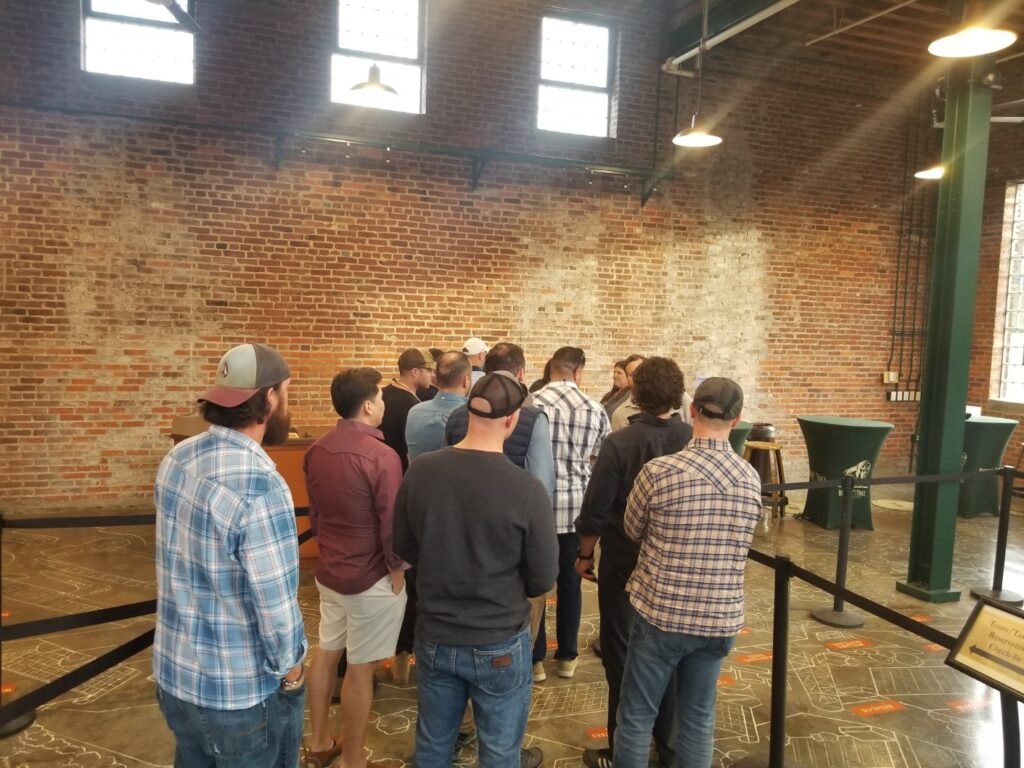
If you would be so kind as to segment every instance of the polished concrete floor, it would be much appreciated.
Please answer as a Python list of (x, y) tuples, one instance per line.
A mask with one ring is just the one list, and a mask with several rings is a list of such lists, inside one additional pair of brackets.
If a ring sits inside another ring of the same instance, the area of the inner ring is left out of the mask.
[[(830, 596), (794, 580), (791, 606), (786, 755), (806, 768), (989, 768), (1003, 764), (999, 695), (944, 664), (945, 650), (871, 616), (860, 629), (839, 630), (809, 619), (809, 609), (830, 605)], [(152, 527), (57, 530), (6, 529), (2, 536), (2, 605), (6, 624), (150, 599), (154, 592)], [(149, 651), (143, 652), (40, 709), (34, 725), (0, 742), (0, 768), (68, 767), (75, 768), (169, 766), (174, 745), (154, 702)], [(906, 575), (910, 505), (890, 487), (875, 490), (875, 531), (853, 531), (848, 587), (948, 633), (957, 634), (974, 603), (965, 590), (990, 580), (997, 520), (990, 516), (958, 521), (954, 582), (966, 595), (960, 602), (941, 605), (923, 603), (894, 591), (894, 583)], [(725, 768), (744, 756), (767, 750), (773, 605), (771, 570), (752, 562), (747, 567), (747, 622), (720, 678), (714, 765)], [(581, 637), (581, 662), (573, 680), (558, 679), (549, 660), (547, 681), (534, 687), (526, 743), (543, 747), (546, 766), (580, 766), (583, 748), (603, 745), (607, 692), (601, 664), (589, 649), (599, 627), (594, 587), (586, 584)], [(3, 644), (1, 663), (7, 701), (57, 677), (153, 626), (152, 616)], [(410, 764), (416, 717), (415, 671), (408, 686), (396, 687), (383, 669), (373, 709), (369, 743), (372, 759), (397, 768)], [(790, 516), (781, 521), (766, 521), (757, 534), (755, 547), (767, 553), (786, 552), (798, 564), (832, 579), (838, 534)], [(1024, 593), (1024, 519), (1013, 517), (1005, 586)], [(309, 562), (305, 562), (299, 599), (314, 646), (319, 612)], [(466, 766), (476, 763), (472, 749), (458, 759)]]

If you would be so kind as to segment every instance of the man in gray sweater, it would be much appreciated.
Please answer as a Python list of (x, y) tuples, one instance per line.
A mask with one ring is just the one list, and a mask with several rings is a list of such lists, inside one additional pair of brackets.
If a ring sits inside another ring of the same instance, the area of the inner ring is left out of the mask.
[(534, 768), (543, 762), (539, 747), (521, 751), (531, 694), (530, 598), (548, 592), (557, 576), (558, 549), (547, 491), (540, 482), (504, 458), (503, 441), (514, 430), (527, 389), (507, 372), (494, 372), (482, 377), (470, 391), (468, 433), (460, 443), (422, 456), (411, 465), (399, 489), (394, 516), (394, 550), (418, 570), (418, 616), (416, 628), (416, 654), (419, 679), (419, 712), (416, 736), (416, 763), (419, 768), (448, 768), (467, 700), (472, 700), (479, 736), (479, 762), (486, 768)]

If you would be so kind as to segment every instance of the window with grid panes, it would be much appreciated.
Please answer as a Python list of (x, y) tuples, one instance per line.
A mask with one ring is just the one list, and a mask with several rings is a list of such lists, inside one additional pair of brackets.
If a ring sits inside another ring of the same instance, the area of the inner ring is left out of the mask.
[(1004, 244), (1008, 264), (1006, 289), (1002, 355), (999, 386), (999, 399), (1014, 402), (1024, 403), (1024, 181), (1009, 186), (1005, 218), (1008, 222)]
[[(192, 32), (183, 28), (166, 7), (143, 0), (83, 0), (82, 67), (86, 72), (194, 85), (195, 77), (195, 46)], [(194, 0), (175, 0), (185, 10), (194, 15)]]
[[(424, 5), (423, 0), (339, 0), (337, 49), (332, 58), (331, 98), (333, 102), (413, 113), (422, 113)], [(385, 103), (379, 101), (367, 102), (365, 92), (352, 90), (353, 86), (368, 81), (370, 69), (374, 64), (380, 69), (380, 82), (396, 90), (396, 94)]]
[(608, 25), (555, 16), (544, 16), (542, 24), (541, 71), (538, 98), (538, 112), (537, 125), (539, 129), (587, 136), (604, 137), (611, 135), (610, 116), (612, 80), (612, 28)]

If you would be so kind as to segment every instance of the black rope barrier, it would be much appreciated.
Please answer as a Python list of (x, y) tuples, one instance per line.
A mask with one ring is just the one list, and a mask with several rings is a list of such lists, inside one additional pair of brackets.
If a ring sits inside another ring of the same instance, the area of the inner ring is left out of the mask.
[[(955, 637), (903, 615), (881, 604), (848, 589), (842, 589), (842, 596), (844, 600), (873, 615), (932, 642), (950, 649), (956, 641)], [(814, 573), (794, 564), (792, 568), (794, 576), (834, 596), (837, 592), (837, 585)]]
[(106, 671), (152, 645), (156, 629), (151, 629), (76, 669), (28, 693), (9, 704), (0, 708), (0, 727), (22, 716)]
[[(38, 707), (97, 676), (152, 645), (155, 630), (151, 629), (135, 638), (4, 706), (0, 706), (0, 728), (30, 714)], [(87, 627), (152, 614), (156, 611), (156, 599), (124, 605), (20, 623), (8, 626), (0, 626), (0, 642), (20, 640), (51, 633)], [(37, 529), (155, 525), (156, 514), (134, 515), (67, 516), (24, 518), (10, 518), (0, 515), (0, 528)], [(297, 544), (300, 545), (312, 537), (312, 530), (307, 530), (297, 535)], [(295, 507), (295, 517), (309, 517), (309, 507)]]
[[(0, 527), (6, 528), (29, 529), (134, 526), (141, 525), (153, 525), (156, 521), (155, 513), (148, 514), (126, 515), (70, 516), (36, 517), (8, 517), (0, 514)], [(294, 507), (295, 517), (309, 517), (309, 507)]]
[(26, 622), (0, 627), (0, 642), (22, 639), (35, 636), (85, 627), (152, 614), (156, 611), (156, 600), (148, 600), (129, 604), (69, 615)]

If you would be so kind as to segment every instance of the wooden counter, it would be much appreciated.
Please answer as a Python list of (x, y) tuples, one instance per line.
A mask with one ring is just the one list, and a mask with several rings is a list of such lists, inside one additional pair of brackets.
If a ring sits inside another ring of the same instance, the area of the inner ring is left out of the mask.
[[(296, 507), (308, 507), (309, 501), (303, 469), (303, 458), (310, 445), (319, 437), (330, 430), (333, 426), (305, 427), (293, 426), (288, 441), (284, 444), (264, 448), (289, 487)], [(204, 432), (210, 425), (201, 418), (196, 417), (175, 417), (172, 423), (171, 436), (175, 444), (186, 438)], [(316, 540), (311, 538), (300, 546), (300, 557), (316, 557), (317, 552)], [(300, 534), (309, 529), (309, 517), (303, 516), (296, 519), (298, 533)]]

